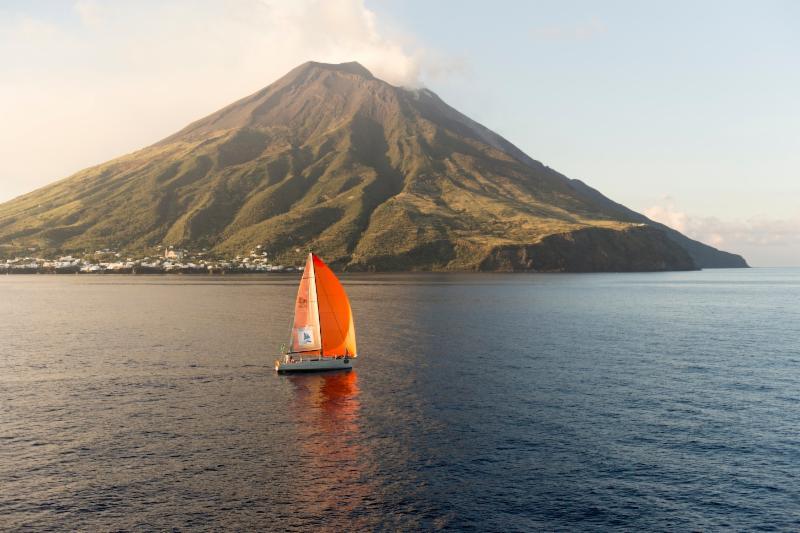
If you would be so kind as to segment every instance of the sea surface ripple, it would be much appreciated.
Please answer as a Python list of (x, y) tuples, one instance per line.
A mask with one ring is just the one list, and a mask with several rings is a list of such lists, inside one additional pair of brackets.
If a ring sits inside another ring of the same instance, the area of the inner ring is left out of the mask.
[(0, 530), (399, 530), (552, 531), (665, 530), (799, 530), (800, 521), (800, 269), (750, 269), (676, 273), (559, 275), (350, 275), (343, 278), (353, 304), (361, 356), (354, 372), (290, 377), (275, 375), (271, 363), (288, 334), (297, 276), (244, 277), (0, 276)]

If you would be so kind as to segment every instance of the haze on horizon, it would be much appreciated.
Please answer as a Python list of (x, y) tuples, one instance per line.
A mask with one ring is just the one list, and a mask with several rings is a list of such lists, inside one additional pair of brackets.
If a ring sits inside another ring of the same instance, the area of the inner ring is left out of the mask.
[(704, 242), (743, 255), (754, 266), (800, 265), (800, 103), (795, 95), (800, 94), (800, 5), (790, 1), (678, 3), (644, 6), (634, 2), (499, 2), (494, 4), (384, 0), (229, 1), (108, 3), (80, 1), (5, 2), (0, 8), (0, 113), (5, 124), (0, 135), (0, 202), (30, 191), (82, 169), (153, 143), (201, 117), (272, 82), (298, 64), (311, 59), (328, 62), (359, 61), (379, 77), (397, 85), (428, 86), (456, 108), (508, 138), (529, 155), (573, 178), (580, 178), (613, 199)]

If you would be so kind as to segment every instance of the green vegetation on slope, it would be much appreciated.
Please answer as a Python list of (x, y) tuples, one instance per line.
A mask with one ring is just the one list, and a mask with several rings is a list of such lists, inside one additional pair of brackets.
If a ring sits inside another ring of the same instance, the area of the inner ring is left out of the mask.
[[(0, 253), (12, 255), (33, 247), (47, 254), (76, 253), (109, 247), (132, 253), (149, 253), (156, 245), (208, 249), (219, 254), (236, 255), (261, 244), (277, 262), (296, 260), (297, 250), (312, 248), (340, 268), (388, 270), (409, 269), (463, 270), (521, 268), (558, 269), (528, 261), (499, 261), (505, 250), (529, 248), (543, 242), (552, 251), (552, 236), (599, 254), (629, 254), (628, 262), (594, 261), (595, 269), (657, 269), (692, 268), (696, 265), (674, 241), (662, 241), (660, 231), (647, 233), (632, 231), (648, 220), (598, 195), (587, 192), (567, 178), (529, 158), (510, 143), (446, 105), (430, 91), (401, 89), (378, 80), (358, 64), (329, 65), (307, 62), (268, 87), (217, 112), (150, 147), (90, 169), (0, 206)], [(706, 255), (720, 252), (697, 243)], [(637, 261), (637, 248), (651, 261)], [(554, 262), (566, 270), (574, 269), (569, 262)]]

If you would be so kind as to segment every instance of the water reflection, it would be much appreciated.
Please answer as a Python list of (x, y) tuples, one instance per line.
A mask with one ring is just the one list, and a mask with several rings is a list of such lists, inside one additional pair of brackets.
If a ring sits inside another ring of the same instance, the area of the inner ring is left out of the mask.
[(353, 370), (344, 372), (334, 372), (315, 374), (300, 374), (287, 376), (295, 388), (295, 406), (298, 410), (298, 414), (307, 422), (318, 423), (326, 426), (343, 424), (350, 429), (355, 429), (360, 405), (357, 372)]
[(324, 517), (329, 520), (332, 514), (355, 519), (359, 510), (370, 497), (370, 490), (364, 470), (365, 450), (360, 443), (361, 429), (359, 421), (360, 405), (358, 379), (356, 371), (319, 374), (293, 375), (288, 377), (294, 387), (295, 395), (293, 409), (297, 426), (299, 448), (295, 452), (304, 472), (310, 473), (313, 479), (296, 480), (294, 497), (296, 503), (301, 503), (306, 512), (306, 518), (309, 525)]

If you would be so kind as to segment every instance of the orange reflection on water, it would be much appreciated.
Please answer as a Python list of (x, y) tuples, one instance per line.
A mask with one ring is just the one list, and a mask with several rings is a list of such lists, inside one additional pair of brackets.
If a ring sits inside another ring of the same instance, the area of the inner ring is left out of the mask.
[(366, 501), (370, 496), (369, 484), (365, 478), (362, 466), (364, 462), (363, 449), (359, 442), (361, 435), (359, 420), (360, 404), (357, 371), (318, 374), (293, 375), (288, 378), (295, 387), (295, 399), (294, 408), (298, 430), (298, 447), (295, 451), (304, 464), (300, 471), (313, 473), (314, 479), (296, 480), (295, 500), (316, 516), (347, 515)]
[(316, 421), (327, 425), (331, 423), (344, 423), (355, 424), (360, 407), (357, 374), (355, 370), (344, 372), (339, 371), (320, 374), (306, 374), (290, 375), (288, 379), (292, 382), (295, 387), (296, 399), (295, 406), (299, 409), (299, 413), (306, 419), (317, 411), (321, 410), (328, 416), (322, 416)]

